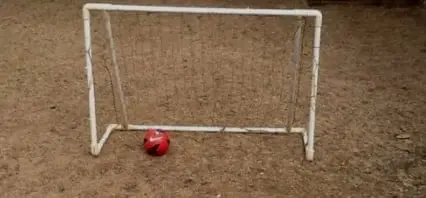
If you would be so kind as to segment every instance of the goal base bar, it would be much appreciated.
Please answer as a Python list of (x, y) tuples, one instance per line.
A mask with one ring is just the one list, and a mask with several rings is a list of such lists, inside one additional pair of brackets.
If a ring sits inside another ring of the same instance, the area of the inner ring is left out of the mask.
[(168, 131), (177, 132), (192, 132), (223, 133), (233, 133), (272, 134), (280, 134), (297, 133), (302, 135), (302, 137), (305, 149), (306, 159), (310, 161), (313, 161), (314, 150), (308, 148), (308, 140), (307, 131), (305, 128), (299, 127), (293, 128), (289, 131), (285, 128), (256, 127), (230, 127), (208, 126), (188, 126), (166, 125), (138, 125), (130, 124), (126, 127), (124, 127), (120, 124), (109, 124), (105, 132), (99, 142), (92, 142), (91, 149), (91, 154), (95, 156), (99, 155), (104, 145), (112, 132), (117, 131), (145, 131), (152, 128), (157, 129)]

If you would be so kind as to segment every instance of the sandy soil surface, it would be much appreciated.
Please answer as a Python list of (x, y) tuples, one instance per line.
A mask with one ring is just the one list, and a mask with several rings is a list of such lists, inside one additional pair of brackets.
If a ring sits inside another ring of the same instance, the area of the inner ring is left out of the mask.
[[(69, 1), (49, 0), (28, 3), (22, 0), (4, 0), (0, 8), (0, 127), (0, 197), (236, 197), (422, 197), (426, 192), (426, 141), (425, 137), (426, 91), (426, 12), (420, 9), (389, 9), (374, 7), (328, 6), (320, 8), (324, 15), (322, 42), (315, 162), (305, 162), (299, 136), (173, 133), (171, 151), (163, 157), (155, 158), (145, 155), (140, 148), (142, 133), (125, 132), (113, 134), (97, 159), (89, 154), (88, 111), (81, 12), (82, 0)], [(278, 17), (206, 16), (139, 14), (130, 13), (124, 14), (111, 13), (129, 116), (132, 123), (261, 125), (280, 126), (286, 123), (288, 90), (292, 69), (290, 62), (296, 20), (292, 18), (284, 19)], [(105, 124), (116, 121), (107, 67), (110, 57), (100, 12), (93, 16), (93, 48), (99, 124), (99, 131), (104, 130)], [(305, 38), (300, 94), (295, 125), (306, 124), (309, 83), (312, 30), (311, 20)], [(171, 3), (176, 4), (271, 8), (301, 6), (293, 1), (283, 4), (278, 1), (184, 1), (144, 1), (150, 3)]]

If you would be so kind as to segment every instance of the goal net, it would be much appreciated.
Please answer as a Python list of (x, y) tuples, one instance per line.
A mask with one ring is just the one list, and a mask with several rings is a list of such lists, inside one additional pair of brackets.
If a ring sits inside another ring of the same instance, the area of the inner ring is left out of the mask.
[[(101, 4), (86, 4), (83, 9), (85, 38), (86, 67), (89, 90), (89, 100), (91, 151), (92, 155), (98, 155), (109, 136), (114, 131), (145, 130), (155, 128), (172, 131), (195, 132), (274, 133), (301, 133), (308, 161), (313, 159), (314, 145), (315, 111), (319, 61), (319, 42), (322, 14), (316, 10), (256, 9), (144, 6)], [(315, 25), (309, 25), (305, 17), (314, 19)], [(308, 33), (303, 40), (304, 32)]]

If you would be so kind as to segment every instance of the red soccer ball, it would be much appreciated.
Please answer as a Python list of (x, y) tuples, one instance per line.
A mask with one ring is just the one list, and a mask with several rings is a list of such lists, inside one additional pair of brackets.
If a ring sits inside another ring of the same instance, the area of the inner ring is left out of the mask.
[(145, 151), (150, 155), (157, 156), (161, 156), (167, 153), (170, 143), (168, 132), (162, 130), (156, 129), (149, 129), (145, 135), (143, 144), (144, 146)]

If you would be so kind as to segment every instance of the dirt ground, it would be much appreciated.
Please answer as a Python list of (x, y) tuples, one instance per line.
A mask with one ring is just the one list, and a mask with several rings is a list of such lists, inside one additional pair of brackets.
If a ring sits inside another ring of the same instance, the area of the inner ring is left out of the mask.
[[(2, 110), (0, 115), (0, 197), (236, 197), (422, 197), (426, 192), (426, 141), (425, 137), (426, 91), (426, 14), (424, 9), (389, 9), (374, 7), (328, 6), (320, 8), (324, 15), (321, 55), (320, 78), (315, 161), (305, 162), (299, 136), (173, 133), (170, 153), (160, 158), (147, 157), (140, 149), (141, 133), (116, 133), (110, 138), (100, 156), (95, 158), (89, 154), (88, 111), (81, 12), (82, 0), (67, 1), (51, 0), (32, 2), (21, 0), (4, 0), (0, 7), (0, 106)], [(158, 123), (211, 124), (258, 125), (262, 124), (281, 125), (285, 123), (287, 94), (281, 85), (288, 81), (289, 67), (278, 67), (289, 63), (292, 44), (288, 42), (295, 30), (294, 20), (271, 17), (242, 17), (125, 15), (119, 17), (112, 14), (113, 23), (116, 27), (119, 62), (127, 67), (122, 71), (130, 120), (137, 122)], [(111, 103), (110, 84), (101, 63), (108, 52), (100, 29), (94, 33), (94, 54), (100, 131), (115, 118)], [(209, 5), (235, 7), (299, 7), (297, 3), (273, 1), (235, 1), (184, 1), (188, 5)], [(307, 85), (309, 78), (303, 78), (296, 124), (306, 121)], [(312, 27), (307, 27), (302, 77), (308, 77)], [(182, 5), (181, 0), (169, 1), (143, 1), (150, 3), (169, 2)], [(94, 18), (93, 28), (102, 27)]]

